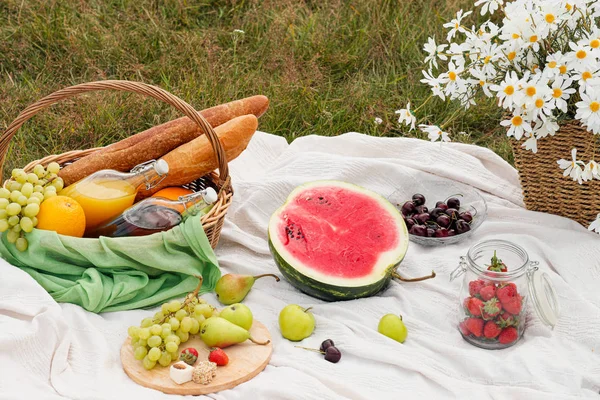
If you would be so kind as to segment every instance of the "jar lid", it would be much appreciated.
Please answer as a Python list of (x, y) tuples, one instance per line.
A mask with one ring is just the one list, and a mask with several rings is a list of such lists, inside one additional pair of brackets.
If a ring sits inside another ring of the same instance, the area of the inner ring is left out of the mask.
[(529, 293), (532, 299), (536, 312), (544, 324), (553, 328), (557, 324), (560, 313), (560, 308), (557, 296), (554, 288), (547, 273), (540, 271), (536, 268), (530, 275), (528, 285)]

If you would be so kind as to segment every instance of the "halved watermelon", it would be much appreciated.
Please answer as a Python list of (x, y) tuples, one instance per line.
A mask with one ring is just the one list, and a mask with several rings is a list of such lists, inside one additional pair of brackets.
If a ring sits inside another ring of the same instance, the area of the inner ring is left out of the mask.
[(353, 299), (373, 295), (388, 285), (395, 267), (404, 259), (409, 242), (407, 228), (401, 215), (393, 205), (376, 193), (355, 185), (339, 181), (317, 181), (302, 185), (292, 191), (287, 200), (271, 217), (268, 229), (270, 249), (281, 272), (295, 287), (312, 296), (329, 301)]

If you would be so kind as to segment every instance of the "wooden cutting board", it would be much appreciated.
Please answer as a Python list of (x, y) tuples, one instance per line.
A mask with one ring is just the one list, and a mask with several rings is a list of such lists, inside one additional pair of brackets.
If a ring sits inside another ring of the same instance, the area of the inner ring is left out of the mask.
[[(207, 385), (197, 384), (192, 381), (179, 385), (170, 379), (169, 367), (163, 367), (158, 364), (153, 370), (145, 370), (140, 361), (134, 358), (132, 347), (130, 343), (131, 339), (127, 338), (121, 349), (121, 359), (124, 371), (134, 381), (143, 386), (161, 391), (168, 394), (191, 395), (202, 395), (230, 389), (253, 378), (263, 370), (269, 362), (273, 351), (272, 343), (265, 345), (257, 345), (248, 340), (243, 343), (223, 349), (229, 358), (229, 364), (218, 368), (216, 377)], [(191, 335), (189, 340), (184, 344), (180, 345), (179, 351), (189, 347), (195, 347), (199, 354), (198, 361), (208, 360), (209, 349), (197, 335)], [(255, 320), (250, 330), (253, 338), (261, 342), (271, 338), (266, 326)]]

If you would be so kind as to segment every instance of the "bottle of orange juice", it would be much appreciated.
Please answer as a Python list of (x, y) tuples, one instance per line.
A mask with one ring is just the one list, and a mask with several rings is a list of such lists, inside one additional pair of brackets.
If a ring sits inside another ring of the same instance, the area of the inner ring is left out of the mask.
[(60, 195), (71, 197), (81, 205), (85, 213), (86, 221), (86, 232), (116, 217), (133, 204), (138, 191), (143, 187), (147, 190), (155, 186), (167, 176), (169, 168), (167, 162), (161, 159), (157, 161), (152, 160), (134, 167), (128, 174), (114, 170), (104, 170), (98, 171), (83, 179), (68, 186), (61, 191)]

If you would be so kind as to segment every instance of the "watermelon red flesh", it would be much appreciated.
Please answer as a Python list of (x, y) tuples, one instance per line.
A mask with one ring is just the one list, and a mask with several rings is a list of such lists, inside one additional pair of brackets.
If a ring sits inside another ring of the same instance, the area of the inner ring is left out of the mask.
[(378, 292), (389, 283), (393, 269), (402, 261), (408, 247), (408, 233), (402, 217), (396, 208), (381, 196), (360, 187), (339, 181), (317, 181), (300, 186), (291, 193), (284, 205), (273, 214), (269, 223), (269, 245), (280, 271), (294, 286), (311, 295), (326, 300), (342, 300), (368, 296)]
[(350, 278), (364, 277), (372, 273), (380, 253), (396, 248), (400, 239), (396, 225), (397, 221), (390, 216), (381, 215), (381, 208), (376, 200), (371, 197), (359, 192), (344, 190), (337, 187), (322, 187), (318, 188), (308, 188), (300, 193), (285, 207), (285, 212), (281, 217), (278, 229), (279, 238), (291, 255), (305, 266), (319, 271), (331, 276)]

